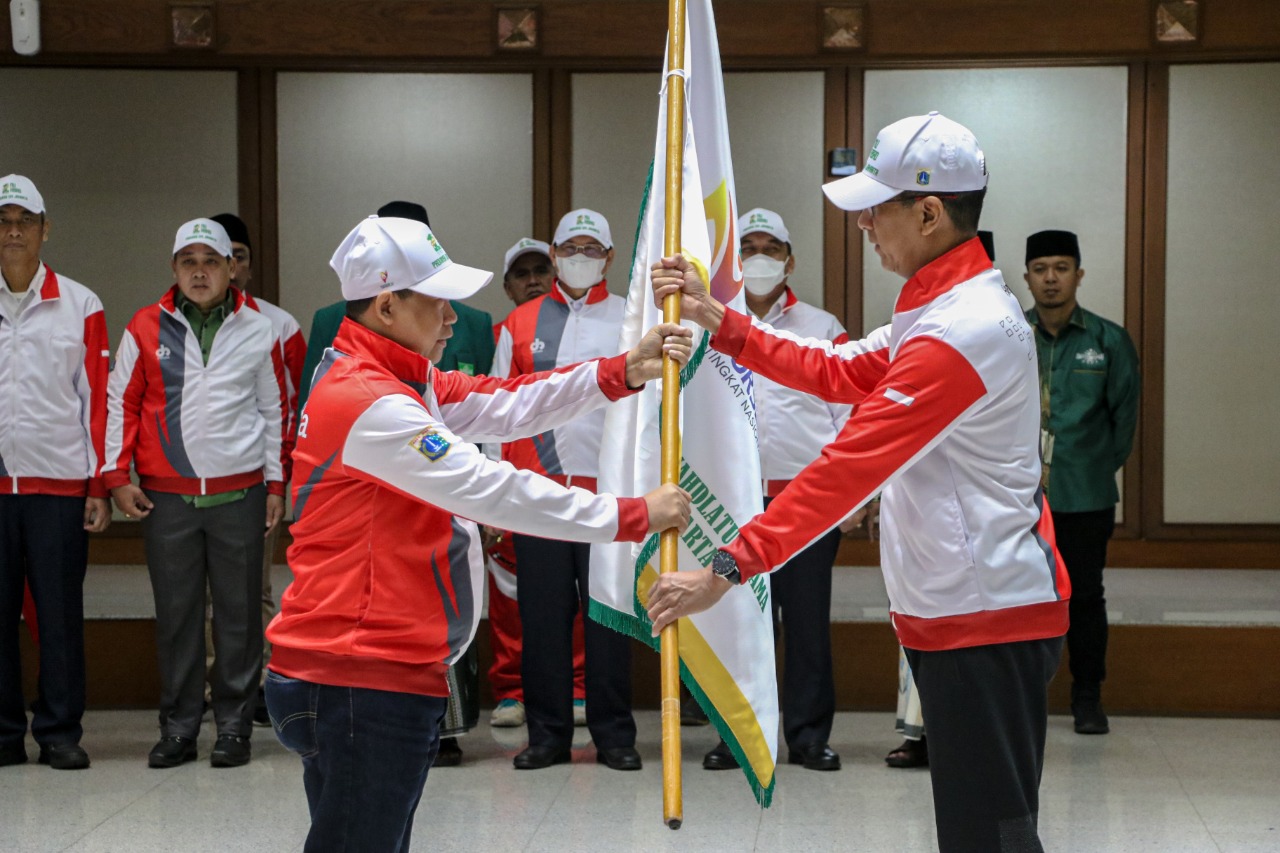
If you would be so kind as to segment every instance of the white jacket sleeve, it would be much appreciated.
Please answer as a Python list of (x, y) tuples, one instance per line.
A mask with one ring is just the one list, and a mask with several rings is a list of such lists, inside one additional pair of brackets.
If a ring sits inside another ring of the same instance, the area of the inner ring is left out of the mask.
[[(489, 460), (472, 444), (462, 440), (444, 424), (435, 419), (420, 403), (406, 395), (390, 395), (377, 400), (354, 422), (341, 452), (342, 463), (349, 475), (373, 480), (451, 513), (489, 526), (548, 538), (588, 542), (613, 542), (620, 534), (620, 506), (635, 499), (619, 499), (610, 494), (598, 495), (576, 488), (565, 488), (535, 473), (516, 469), (508, 463)], [(622, 532), (635, 540), (635, 507), (631, 506)]]

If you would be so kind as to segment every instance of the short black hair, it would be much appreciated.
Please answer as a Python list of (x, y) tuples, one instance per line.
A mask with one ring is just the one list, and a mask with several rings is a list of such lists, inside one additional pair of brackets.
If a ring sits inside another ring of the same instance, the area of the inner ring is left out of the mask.
[[(345, 313), (346, 317), (353, 320), (357, 320), (368, 310), (375, 300), (376, 296), (355, 300), (348, 300), (346, 303)], [(411, 292), (409, 288), (403, 288), (398, 290), (392, 291), (396, 296), (402, 299), (408, 298)]]
[(892, 200), (911, 205), (918, 199), (933, 196), (939, 199), (952, 222), (961, 233), (971, 235), (976, 234), (987, 189), (985, 187), (979, 190), (953, 193), (905, 192)]

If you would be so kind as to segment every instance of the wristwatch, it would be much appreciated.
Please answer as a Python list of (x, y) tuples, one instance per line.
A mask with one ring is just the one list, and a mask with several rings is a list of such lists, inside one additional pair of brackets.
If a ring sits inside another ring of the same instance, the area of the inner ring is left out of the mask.
[(725, 579), (735, 586), (741, 584), (741, 574), (735, 559), (727, 551), (717, 550), (712, 562), (711, 567), (714, 574)]

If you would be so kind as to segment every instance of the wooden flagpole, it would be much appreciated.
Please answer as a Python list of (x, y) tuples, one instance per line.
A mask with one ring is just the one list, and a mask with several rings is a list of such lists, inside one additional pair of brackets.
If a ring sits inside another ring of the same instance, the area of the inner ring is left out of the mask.
[[(682, 73), (685, 49), (685, 0), (669, 0), (668, 72), (664, 83), (667, 95), (667, 128), (665, 194), (664, 257), (673, 256), (681, 252), (683, 150), (685, 123), (685, 79)], [(680, 721), (678, 629), (674, 622), (662, 631), (660, 637), (664, 822), (673, 830), (680, 828), (683, 818)], [(680, 366), (669, 357), (664, 357), (661, 434), (661, 483), (678, 483), (682, 451), (679, 424)], [(678, 530), (670, 529), (662, 532), (660, 540), (660, 573), (678, 571)], [(663, 322), (680, 323), (680, 296), (676, 294), (666, 297), (663, 306)]]

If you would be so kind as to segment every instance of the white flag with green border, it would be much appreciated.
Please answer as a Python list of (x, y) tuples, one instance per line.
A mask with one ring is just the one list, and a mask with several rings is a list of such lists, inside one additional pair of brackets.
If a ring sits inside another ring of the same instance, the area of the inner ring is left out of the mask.
[[(708, 566), (716, 549), (737, 537), (738, 528), (762, 510), (761, 479), (751, 372), (709, 347), (709, 335), (695, 328), (695, 354), (682, 374), (682, 457), (680, 483), (694, 498), (692, 523), (680, 539), (679, 568), (685, 570)], [(768, 806), (773, 793), (778, 724), (777, 693), (769, 583), (763, 575), (729, 592), (712, 610), (678, 622), (681, 677), (738, 760), (760, 804)], [(701, 268), (714, 296), (729, 306), (745, 312), (738, 248), (737, 212), (720, 61), (710, 0), (689, 0), (685, 66), (687, 76), (681, 241), (684, 255)], [(608, 407), (601, 452), (599, 490), (623, 495), (641, 495), (657, 487), (660, 480), (660, 382), (651, 382), (641, 393)], [(592, 545), (590, 616), (658, 648), (644, 605), (659, 568), (657, 535), (640, 544)], [(649, 269), (663, 254), (667, 98), (662, 88), (654, 162), (639, 224), (620, 350), (630, 349), (662, 317), (652, 298)]]

